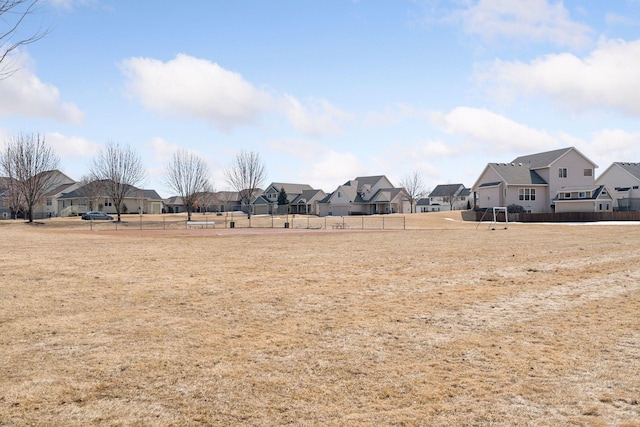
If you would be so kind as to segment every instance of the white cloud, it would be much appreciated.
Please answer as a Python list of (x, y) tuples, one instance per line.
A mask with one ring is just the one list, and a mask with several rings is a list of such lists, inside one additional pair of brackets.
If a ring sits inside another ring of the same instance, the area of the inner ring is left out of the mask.
[(548, 42), (560, 46), (579, 48), (587, 46), (590, 42), (591, 29), (586, 25), (573, 21), (568, 11), (561, 2), (551, 3), (546, 0), (479, 0), (466, 9), (455, 12), (453, 17), (462, 21), (463, 29), (466, 33), (479, 36), (489, 42), (504, 38), (517, 39), (529, 42)]
[(490, 111), (486, 109), (466, 107), (457, 107), (449, 113), (435, 112), (431, 113), (431, 120), (434, 125), (445, 132), (462, 136), (475, 145), (480, 144), (487, 146), (491, 152), (500, 153), (516, 151), (521, 152), (530, 152), (542, 151), (547, 148), (551, 149), (557, 145), (557, 140), (546, 132), (534, 129), (511, 120), (502, 115)]
[(48, 118), (64, 122), (79, 123), (83, 120), (83, 114), (75, 104), (61, 102), (58, 87), (42, 82), (34, 73), (31, 58), (24, 52), (18, 52), (13, 58), (16, 62), (11, 64), (17, 71), (8, 78), (0, 80), (0, 116), (16, 116)]
[(70, 161), (85, 160), (90, 159), (99, 153), (102, 148), (101, 144), (76, 136), (67, 136), (54, 131), (45, 135), (46, 140), (60, 157)]
[(355, 177), (367, 174), (367, 169), (358, 156), (349, 152), (339, 152), (332, 150), (327, 150), (324, 154), (308, 165), (304, 172), (306, 179), (311, 186), (315, 188), (320, 188), (327, 192), (331, 192), (340, 185)]
[(318, 100), (310, 98), (307, 107), (295, 98), (289, 95), (285, 95), (283, 101), (283, 111), (293, 126), (301, 133), (308, 136), (313, 136), (336, 135), (341, 133), (341, 123), (349, 119), (350, 116), (332, 105), (327, 101), (323, 99)]
[(306, 106), (291, 95), (280, 96), (255, 87), (244, 79), (241, 74), (227, 70), (217, 64), (207, 60), (180, 54), (175, 59), (165, 62), (149, 58), (131, 58), (122, 62), (121, 69), (128, 80), (127, 85), (130, 94), (138, 99), (141, 104), (149, 109), (171, 115), (204, 119), (223, 131), (229, 131), (237, 126), (255, 124), (267, 113), (283, 114), (300, 133), (310, 136), (318, 136), (340, 133), (340, 124), (350, 117), (323, 99), (310, 99)]
[(129, 80), (128, 85), (130, 91), (146, 108), (174, 115), (199, 117), (208, 120), (221, 129), (228, 130), (238, 125), (256, 122), (260, 114), (266, 110), (272, 102), (271, 95), (258, 89), (243, 79), (240, 74), (226, 70), (216, 63), (182, 54), (178, 54), (176, 58), (165, 63), (156, 59), (144, 58), (131, 58), (122, 62), (122, 70)]
[(584, 58), (568, 53), (549, 55), (536, 59), (530, 63), (499, 61), (495, 62), (487, 75), (483, 76), (489, 83), (489, 89), (495, 96), (504, 98), (518, 94), (534, 97), (543, 94), (555, 101), (579, 111), (586, 109), (614, 109), (633, 116), (640, 116), (640, 99), (637, 95), (640, 91), (640, 40), (629, 42), (621, 40), (602, 40), (597, 48)]
[(640, 133), (636, 132), (632, 133), (618, 129), (603, 129), (593, 134), (591, 141), (585, 149), (598, 160), (600, 168), (603, 170), (613, 162), (617, 161), (632, 162), (640, 161)]

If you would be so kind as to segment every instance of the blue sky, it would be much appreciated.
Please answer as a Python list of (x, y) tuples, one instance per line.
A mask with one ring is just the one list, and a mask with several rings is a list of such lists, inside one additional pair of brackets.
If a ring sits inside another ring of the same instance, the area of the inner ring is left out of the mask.
[(355, 176), (385, 174), (396, 186), (405, 175), (418, 171), (429, 188), (448, 183), (472, 185), (488, 162), (505, 162), (522, 155), (574, 145), (603, 170), (613, 161), (640, 161), (640, 0), (595, 1), (508, 0), (328, 0), (216, 1), (42, 0), (38, 10), (21, 29), (24, 36), (40, 26), (51, 29), (45, 38), (20, 50), (11, 60), (19, 69), (12, 77), (0, 81), (0, 142), (19, 132), (40, 133), (58, 151), (63, 172), (77, 180), (88, 171), (92, 159), (108, 141), (131, 145), (141, 154), (149, 175), (143, 186), (170, 197), (162, 182), (163, 169), (171, 154), (180, 147), (194, 151), (208, 162), (216, 190), (229, 189), (223, 173), (240, 149), (259, 152), (267, 167), (267, 182), (305, 183), (328, 192)]

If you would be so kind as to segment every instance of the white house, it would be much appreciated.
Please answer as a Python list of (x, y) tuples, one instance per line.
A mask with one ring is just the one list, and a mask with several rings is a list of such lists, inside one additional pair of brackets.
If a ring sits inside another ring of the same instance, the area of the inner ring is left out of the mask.
[(429, 195), (429, 211), (435, 212), (436, 211), (463, 210), (468, 208), (469, 198), (471, 191), (462, 184), (442, 184), (436, 186), (433, 191)]
[(626, 162), (613, 162), (596, 180), (596, 184), (604, 185), (608, 188), (613, 199), (616, 209), (622, 211), (640, 211), (640, 163)]
[(411, 206), (405, 190), (393, 186), (386, 176), (376, 176), (358, 177), (341, 185), (337, 189), (322, 200), (318, 202), (318, 215), (323, 216), (331, 215), (336, 216), (382, 214), (411, 212)]
[(571, 205), (575, 209), (584, 209), (581, 204), (573, 204), (558, 195), (569, 189), (578, 189), (582, 188), (586, 191), (592, 191), (595, 186), (594, 171), (597, 165), (572, 146), (571, 147), (519, 157), (507, 163), (489, 163), (473, 186), (473, 190), (476, 195), (476, 208), (489, 208), (514, 204), (522, 206), (526, 212), (554, 212), (560, 204), (560, 211), (566, 211)]

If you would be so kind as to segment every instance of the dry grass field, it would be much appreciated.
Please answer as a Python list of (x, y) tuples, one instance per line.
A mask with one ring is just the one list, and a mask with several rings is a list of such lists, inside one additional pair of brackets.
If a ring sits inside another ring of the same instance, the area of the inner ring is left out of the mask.
[(405, 230), (230, 229), (114, 231), (79, 228), (77, 219), (34, 226), (12, 221), (0, 222), (0, 426), (172, 425), (426, 425), (533, 425), (640, 426), (640, 225), (579, 225), (511, 224), (508, 231), (461, 221), (459, 212), (408, 215)]

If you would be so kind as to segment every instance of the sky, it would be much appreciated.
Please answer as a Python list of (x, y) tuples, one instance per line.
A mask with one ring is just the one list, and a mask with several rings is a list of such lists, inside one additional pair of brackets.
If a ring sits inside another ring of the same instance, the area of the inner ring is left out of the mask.
[(61, 171), (77, 181), (90, 170), (91, 162), (107, 143), (127, 145), (139, 152), (148, 173), (142, 187), (155, 190), (165, 198), (173, 194), (163, 183), (163, 173), (172, 154), (182, 148), (197, 154), (210, 165), (212, 186), (219, 191), (230, 189), (224, 173), (240, 150), (254, 151), (260, 154), (268, 173), (264, 186), (272, 182), (301, 183), (329, 192), (356, 176), (386, 175), (396, 187), (408, 174), (420, 173), (426, 188), (459, 182), (471, 188), (488, 162), (508, 162), (521, 155), (573, 146), (597, 164), (596, 176), (615, 161), (640, 162), (640, 0), (585, 1), (527, 0), (181, 0), (41, 0), (36, 12), (22, 24), (18, 36), (28, 36), (39, 29), (48, 31), (43, 38), (18, 50), (9, 60), (16, 73), (0, 81), (0, 145), (19, 133), (40, 134), (59, 154)]

